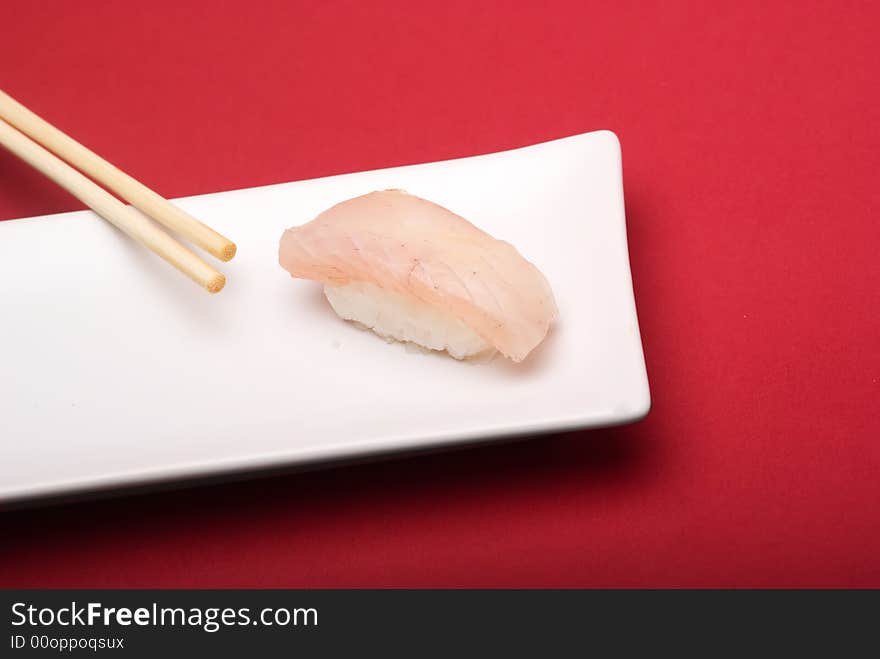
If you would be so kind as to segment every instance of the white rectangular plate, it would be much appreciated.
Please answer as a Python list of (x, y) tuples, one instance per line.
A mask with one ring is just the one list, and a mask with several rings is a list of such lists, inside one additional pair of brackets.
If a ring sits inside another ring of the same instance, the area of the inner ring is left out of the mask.
[[(222, 267), (229, 281), (224, 292), (212, 297), (88, 210), (0, 224), (0, 500), (11, 500), (267, 467), (295, 465), (516, 435), (622, 423), (642, 418), (651, 406), (629, 272), (619, 143), (612, 132), (599, 131), (507, 152), (179, 199), (179, 205), (238, 242), (238, 257)], [(444, 205), (495, 236), (510, 242), (545, 273), (556, 295), (561, 317), (546, 341), (520, 366), (501, 358), (478, 366), (393, 345), (336, 318), (315, 283), (292, 279), (277, 264), (278, 241), (284, 228), (304, 223), (342, 199), (385, 188), (400, 188)]]

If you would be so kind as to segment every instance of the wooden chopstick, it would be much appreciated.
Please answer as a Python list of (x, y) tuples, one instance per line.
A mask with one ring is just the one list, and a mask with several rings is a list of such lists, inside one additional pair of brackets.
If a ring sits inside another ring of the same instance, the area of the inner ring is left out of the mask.
[(127, 234), (140, 242), (210, 292), (219, 292), (225, 284), (225, 276), (173, 238), (157, 225), (131, 207), (126, 205), (81, 173), (4, 121), (0, 119), (0, 144), (14, 154), (38, 170)]
[(0, 89), (0, 118), (74, 166), (168, 228), (180, 234), (222, 261), (229, 261), (236, 253), (236, 244), (172, 204), (161, 196), (70, 137), (37, 115)]

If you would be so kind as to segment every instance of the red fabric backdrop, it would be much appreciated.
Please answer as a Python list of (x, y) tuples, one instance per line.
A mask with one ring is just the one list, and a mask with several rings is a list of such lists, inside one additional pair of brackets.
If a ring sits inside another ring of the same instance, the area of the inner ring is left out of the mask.
[[(880, 122), (878, 4), (869, 2), (430, 2), (322, 2), (4, 2), (0, 8), (0, 86), (165, 195), (178, 196), (494, 151), (596, 129), (614, 129), (622, 143), (632, 267), (655, 408), (636, 426), (535, 439), (515, 444), (171, 493), (0, 514), (0, 586), (506, 586), (880, 585)], [(12, 218), (78, 208), (75, 202), (4, 152), (0, 152), (0, 218)]]

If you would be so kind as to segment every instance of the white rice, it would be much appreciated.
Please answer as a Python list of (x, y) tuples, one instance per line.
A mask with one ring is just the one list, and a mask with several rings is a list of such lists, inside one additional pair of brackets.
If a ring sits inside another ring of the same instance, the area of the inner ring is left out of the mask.
[(415, 344), (433, 350), (446, 351), (457, 360), (494, 352), (493, 347), (459, 319), (444, 311), (428, 305), (414, 298), (380, 288), (374, 284), (362, 282), (352, 282), (341, 286), (324, 286), (324, 293), (333, 309), (341, 318), (359, 323), (384, 338)]

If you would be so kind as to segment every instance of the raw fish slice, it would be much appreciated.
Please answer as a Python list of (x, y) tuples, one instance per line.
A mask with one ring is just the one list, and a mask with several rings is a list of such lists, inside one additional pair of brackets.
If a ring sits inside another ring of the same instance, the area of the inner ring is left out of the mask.
[[(334, 297), (332, 289), (356, 284), (369, 284), (429, 308), (465, 325), (487, 344), (519, 363), (543, 340), (558, 312), (547, 279), (510, 244), (496, 239), (441, 206), (397, 189), (371, 193), (339, 203), (304, 225), (286, 230), (281, 239), (279, 261), (294, 277), (323, 281), (332, 304)], [(397, 336), (386, 328), (384, 335)], [(349, 290), (341, 297), (352, 298)], [(358, 299), (358, 308), (363, 307), (363, 299)], [(363, 298), (364, 288), (356, 292)]]

